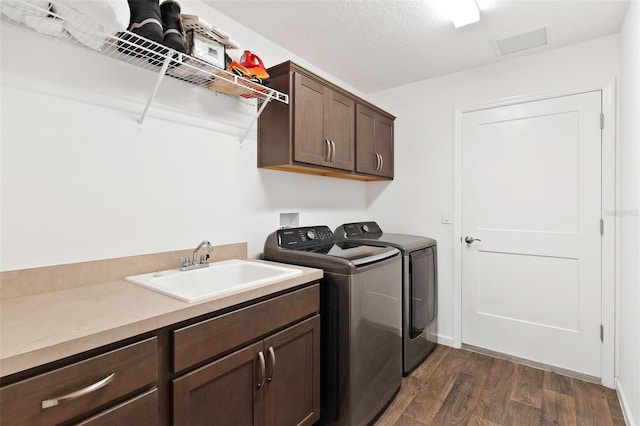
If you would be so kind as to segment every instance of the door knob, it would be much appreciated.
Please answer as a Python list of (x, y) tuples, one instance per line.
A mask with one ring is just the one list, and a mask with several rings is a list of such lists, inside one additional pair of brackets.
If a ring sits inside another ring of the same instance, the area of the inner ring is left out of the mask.
[(480, 242), (482, 240), (474, 238), (470, 236), (466, 236), (464, 239), (465, 242), (470, 245), (471, 244), (475, 241), (479, 241)]

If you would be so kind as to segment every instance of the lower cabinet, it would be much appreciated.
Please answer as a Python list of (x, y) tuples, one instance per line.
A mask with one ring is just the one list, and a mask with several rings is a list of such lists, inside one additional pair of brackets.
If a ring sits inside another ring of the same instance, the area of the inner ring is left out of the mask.
[(41, 374), (0, 388), (1, 415), (1, 425), (49, 425), (60, 424), (109, 425), (129, 425), (150, 426), (158, 424), (158, 400), (156, 388), (150, 389), (156, 383), (158, 375), (157, 339), (154, 337)]
[(320, 407), (319, 392), (320, 362), (319, 358), (320, 332), (320, 316), (316, 315), (310, 318), (247, 346), (233, 353), (173, 380), (173, 423), (177, 425), (311, 425), (319, 419)]
[(320, 339), (319, 286), (317, 282), (270, 297), (266, 297), (223, 312), (212, 312), (201, 317), (156, 330), (148, 335), (134, 337), (121, 344), (117, 343), (31, 370), (0, 380), (0, 425), (70, 425), (100, 426), (125, 425), (129, 426), (236, 425), (312, 425), (320, 417)]

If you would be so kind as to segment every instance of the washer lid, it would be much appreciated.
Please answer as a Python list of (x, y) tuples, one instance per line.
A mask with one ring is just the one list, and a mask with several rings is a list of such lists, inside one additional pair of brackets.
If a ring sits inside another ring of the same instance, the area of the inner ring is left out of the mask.
[(348, 241), (336, 242), (334, 235), (327, 226), (313, 226), (281, 229), (269, 235), (265, 243), (264, 252), (264, 259), (281, 262), (313, 267), (344, 273), (353, 273), (359, 267), (385, 261), (401, 253), (395, 248)]
[(327, 244), (297, 249), (293, 249), (299, 251), (316, 253), (351, 261), (354, 265), (359, 266), (380, 261), (398, 254), (398, 250), (390, 247), (381, 247), (368, 245), (359, 243), (345, 242), (336, 242), (338, 243)]

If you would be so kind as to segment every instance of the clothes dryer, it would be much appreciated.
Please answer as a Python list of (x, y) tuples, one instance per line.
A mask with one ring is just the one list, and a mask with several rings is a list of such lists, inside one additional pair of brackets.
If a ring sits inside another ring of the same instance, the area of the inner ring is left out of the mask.
[(432, 336), (436, 336), (437, 298), (438, 275), (437, 270), (437, 242), (431, 238), (412, 235), (385, 233), (375, 221), (342, 224), (335, 231), (336, 240), (354, 243), (397, 248), (402, 253), (402, 293), (403, 297), (402, 310), (402, 331), (403, 375), (405, 376), (422, 363), (436, 346), (436, 341)]

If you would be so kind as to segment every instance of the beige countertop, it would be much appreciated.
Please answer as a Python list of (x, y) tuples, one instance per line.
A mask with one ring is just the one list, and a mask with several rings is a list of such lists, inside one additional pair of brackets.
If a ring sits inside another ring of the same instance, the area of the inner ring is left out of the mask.
[[(0, 377), (2, 377), (143, 333), (151, 331), (185, 320), (323, 278), (321, 270), (290, 265), (285, 266), (302, 270), (302, 274), (290, 279), (269, 283), (252, 288), (199, 302), (187, 303), (119, 279), (105, 282), (4, 299), (0, 303)], [(257, 262), (276, 263), (257, 260), (252, 260)]]

